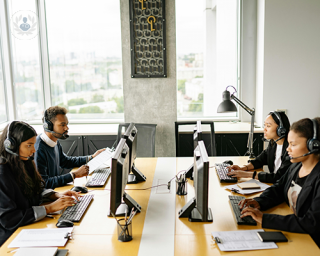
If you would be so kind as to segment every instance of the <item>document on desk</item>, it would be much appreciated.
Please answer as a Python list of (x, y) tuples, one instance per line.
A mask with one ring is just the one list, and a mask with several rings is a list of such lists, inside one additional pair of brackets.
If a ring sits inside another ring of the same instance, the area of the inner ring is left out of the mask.
[(255, 183), (261, 187), (258, 189), (240, 189), (238, 185), (237, 184), (233, 185), (225, 186), (225, 189), (230, 190), (236, 191), (237, 193), (245, 195), (250, 194), (251, 194), (264, 191), (265, 190), (270, 187), (270, 186), (257, 180), (253, 179), (250, 180), (242, 183), (242, 184), (251, 183)]
[(73, 227), (69, 228), (51, 229), (23, 229), (17, 236), (9, 245), (8, 248), (25, 247), (41, 247), (60, 246), (60, 247), (65, 246), (68, 239), (68, 235), (73, 231)]
[(221, 242), (217, 244), (221, 252), (222, 251), (239, 251), (252, 250), (271, 249), (275, 249), (279, 247), (273, 242), (262, 242), (258, 237), (257, 232), (264, 232), (264, 229), (256, 229), (258, 230), (235, 231), (229, 231), (213, 232), (211, 233), (213, 238), (218, 238)]
[(103, 164), (110, 160), (113, 154), (113, 153), (110, 148), (106, 148), (106, 150), (102, 152), (87, 163), (87, 164), (89, 167), (89, 174), (90, 174), (95, 170), (101, 166)]

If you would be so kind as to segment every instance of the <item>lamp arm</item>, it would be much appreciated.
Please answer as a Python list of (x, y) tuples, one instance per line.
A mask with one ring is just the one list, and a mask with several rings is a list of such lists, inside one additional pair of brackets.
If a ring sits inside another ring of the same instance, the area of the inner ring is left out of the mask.
[(232, 99), (235, 101), (245, 110), (252, 116), (254, 114), (255, 110), (250, 108), (242, 102), (242, 101), (232, 94), (231, 96), (231, 100)]

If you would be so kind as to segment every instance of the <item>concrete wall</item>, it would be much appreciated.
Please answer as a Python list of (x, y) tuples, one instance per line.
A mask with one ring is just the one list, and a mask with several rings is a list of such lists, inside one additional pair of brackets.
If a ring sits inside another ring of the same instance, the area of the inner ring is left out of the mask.
[(129, 0), (120, 0), (121, 15), (122, 49), (123, 81), (124, 104), (125, 122), (148, 123), (157, 124), (156, 141), (156, 157), (171, 157), (175, 156), (175, 144), (174, 123), (177, 119), (177, 100), (176, 77), (176, 43), (175, 10), (175, 0), (166, 0), (166, 41), (167, 45), (166, 49), (167, 55), (167, 78), (131, 78), (130, 34), (129, 17)]
[[(260, 83), (257, 83), (258, 88), (259, 99), (262, 94), (263, 100), (257, 100), (257, 109), (262, 112), (263, 119), (270, 110), (279, 109), (286, 109), (291, 123), (305, 117), (311, 117), (320, 116), (320, 102), (319, 98), (320, 92), (320, 31), (319, 27), (320, 21), (320, 0), (258, 0), (258, 6), (260, 3), (260, 10), (264, 9), (264, 13), (260, 17), (258, 11), (258, 23), (265, 24), (263, 28), (258, 26), (258, 28), (264, 30), (262, 41), (258, 46), (259, 56), (264, 56), (262, 61), (260, 57), (259, 68), (264, 72), (258, 76)], [(263, 120), (261, 118), (256, 120), (261, 123)]]

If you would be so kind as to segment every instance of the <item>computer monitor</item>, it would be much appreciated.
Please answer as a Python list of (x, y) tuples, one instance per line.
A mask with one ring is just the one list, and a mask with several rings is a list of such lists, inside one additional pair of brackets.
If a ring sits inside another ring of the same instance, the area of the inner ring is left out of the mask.
[[(141, 206), (131, 197), (125, 192), (125, 188), (127, 183), (129, 171), (129, 148), (126, 143), (126, 141), (123, 137), (118, 144), (111, 162), (111, 181), (110, 204), (110, 211), (116, 216), (123, 216), (128, 209), (130, 210), (134, 207), (139, 212), (141, 212)], [(109, 216), (113, 215), (109, 212)]]
[(123, 136), (129, 148), (129, 155), (130, 153), (129, 160), (129, 173), (131, 172), (133, 173), (128, 175), (128, 184), (132, 184), (144, 181), (146, 181), (146, 176), (144, 176), (142, 172), (137, 169), (134, 163), (136, 156), (137, 147), (138, 131), (134, 123), (130, 123)]
[(210, 208), (208, 208), (209, 181), (209, 161), (207, 152), (203, 141), (198, 141), (198, 145), (194, 151), (194, 181), (195, 197), (188, 202), (179, 212), (179, 218), (188, 217), (190, 222), (212, 222), (213, 220), (212, 213)]
[[(198, 141), (201, 141), (202, 139), (202, 132), (201, 121), (197, 121), (197, 123), (195, 127), (194, 128), (193, 139), (194, 151), (198, 145)], [(193, 177), (192, 175), (193, 173), (193, 164), (187, 169), (186, 173), (186, 177), (191, 179), (192, 181)]]

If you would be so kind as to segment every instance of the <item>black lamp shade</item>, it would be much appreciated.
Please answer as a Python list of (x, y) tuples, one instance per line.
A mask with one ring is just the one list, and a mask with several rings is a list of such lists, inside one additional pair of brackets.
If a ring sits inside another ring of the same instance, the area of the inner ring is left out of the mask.
[(231, 101), (230, 92), (226, 90), (223, 92), (223, 101), (218, 107), (217, 112), (219, 113), (232, 112), (236, 112), (237, 110), (235, 104)]

